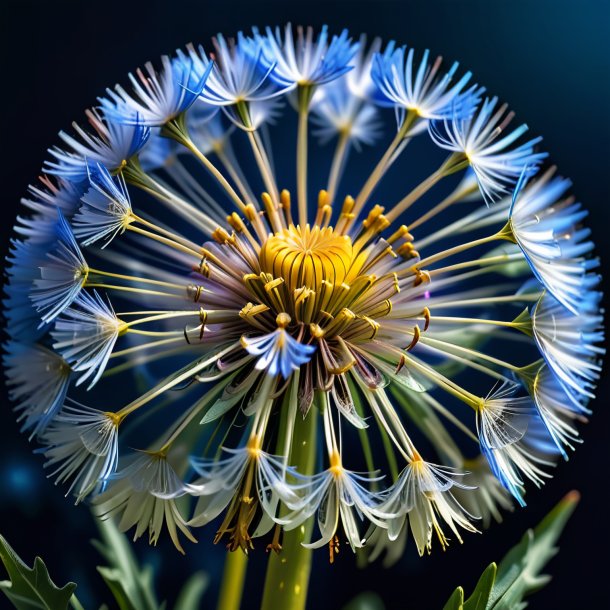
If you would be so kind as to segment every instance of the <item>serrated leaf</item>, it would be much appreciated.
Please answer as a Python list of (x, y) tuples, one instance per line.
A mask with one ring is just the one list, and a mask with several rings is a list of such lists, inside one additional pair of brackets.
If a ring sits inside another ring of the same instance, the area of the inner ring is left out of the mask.
[(527, 530), (520, 543), (511, 549), (497, 567), (494, 563), (490, 564), (481, 576), (473, 594), (462, 605), (463, 591), (460, 586), (455, 590), (445, 605), (443, 610), (521, 610), (527, 606), (526, 596), (538, 590), (548, 583), (550, 576), (539, 574), (545, 565), (558, 551), (556, 543), (579, 500), (579, 493), (570, 491), (535, 529)]
[(164, 606), (159, 603), (154, 592), (153, 572), (151, 566), (140, 567), (134, 553), (125, 537), (118, 529), (112, 520), (96, 520), (103, 540), (102, 542), (93, 541), (94, 545), (108, 563), (108, 566), (99, 566), (97, 570), (103, 578), (121, 610), (161, 610)]
[(482, 574), (471, 596), (464, 602), (463, 607), (464, 610), (486, 610), (491, 596), (496, 577), (497, 570), (497, 566), (495, 563), (491, 563)]
[(0, 588), (15, 607), (21, 610), (66, 610), (73, 593), (76, 588), (76, 584), (71, 582), (60, 588), (55, 585), (50, 578), (47, 568), (40, 557), (35, 558), (33, 568), (29, 568), (20, 558), (4, 538), (0, 535), (0, 557), (8, 573), (10, 580), (0, 581)]
[(489, 608), (495, 610), (513, 610), (526, 607), (527, 603), (522, 601), (524, 597), (538, 590), (548, 583), (550, 576), (539, 574), (545, 565), (558, 551), (556, 543), (578, 502), (580, 497), (577, 492), (571, 492), (552, 510), (534, 530), (528, 530), (518, 545), (511, 549), (499, 565), (496, 583), (491, 596)]
[(207, 574), (203, 572), (197, 572), (190, 577), (184, 585), (181, 590), (173, 610), (193, 610), (200, 607), (201, 603), (201, 599), (207, 588), (209, 583), (209, 578)]
[(457, 587), (452, 594), (447, 602), (443, 608), (443, 610), (463, 610), (464, 592), (463, 587)]

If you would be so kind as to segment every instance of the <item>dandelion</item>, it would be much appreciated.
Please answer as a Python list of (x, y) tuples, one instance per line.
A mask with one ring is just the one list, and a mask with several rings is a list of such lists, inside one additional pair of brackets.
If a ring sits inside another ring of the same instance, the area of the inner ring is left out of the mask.
[(100, 164), (88, 166), (90, 187), (81, 199), (82, 206), (74, 217), (75, 236), (86, 246), (101, 240), (107, 245), (117, 234), (125, 230), (125, 225), (133, 221), (131, 205), (125, 183), (120, 175), (116, 184), (105, 167)]
[(77, 504), (95, 490), (102, 490), (109, 477), (116, 469), (118, 458), (118, 428), (121, 420), (114, 412), (103, 412), (76, 403), (65, 405), (47, 429), (41, 439), (44, 447), (43, 453), (47, 459), (45, 466), (54, 469), (49, 476), (56, 477), (56, 483), (63, 483), (71, 480), (68, 493), (74, 492)]
[(517, 500), (521, 505), (525, 505), (523, 494), (524, 483), (522, 474), (539, 487), (548, 475), (540, 465), (549, 463), (537, 455), (537, 439), (534, 432), (535, 428), (540, 426), (540, 422), (535, 418), (533, 407), (528, 397), (518, 398), (513, 397), (514, 386), (507, 384), (488, 396), (479, 406), (477, 422), (481, 449), (488, 461), (492, 471), (504, 486)]
[(191, 490), (190, 486), (183, 483), (169, 463), (166, 454), (153, 452), (131, 457), (131, 462), (112, 476), (114, 484), (96, 499), (95, 512), (102, 518), (120, 515), (119, 526), (123, 529), (130, 529), (135, 526), (134, 540), (137, 540), (148, 528), (150, 544), (156, 544), (165, 524), (171, 538), (178, 550), (184, 553), (178, 538), (178, 531), (182, 532), (191, 542), (195, 542), (176, 503), (176, 499), (188, 494)]
[(525, 178), (525, 173), (516, 188), (510, 213), (510, 226), (516, 241), (522, 250), (537, 278), (557, 300), (574, 314), (590, 306), (594, 309), (598, 304), (598, 296), (594, 289), (600, 278), (591, 271), (599, 264), (595, 258), (586, 258), (593, 248), (593, 243), (588, 238), (590, 231), (581, 224), (587, 213), (578, 203), (573, 203), (567, 193), (571, 182), (559, 177), (552, 178), (553, 170), (547, 172), (529, 188), (521, 188)]
[[(79, 295), (87, 279), (89, 268), (77, 243), (71, 227), (59, 209), (57, 215), (57, 221), (54, 226), (57, 239), (50, 245), (51, 249), (44, 252), (46, 259), (44, 264), (40, 268), (40, 277), (34, 280), (30, 297), (40, 314), (42, 323), (50, 322), (69, 306)], [(45, 247), (44, 241), (40, 246)]]
[(72, 136), (62, 131), (59, 136), (68, 150), (57, 147), (48, 150), (53, 159), (45, 163), (45, 171), (49, 174), (58, 176), (75, 183), (87, 180), (87, 163), (102, 164), (110, 171), (115, 171), (123, 167), (130, 158), (142, 151), (150, 137), (150, 128), (141, 123), (137, 114), (130, 118), (128, 124), (117, 122), (102, 112), (90, 110), (85, 113), (94, 133), (90, 133), (74, 122), (73, 127), (77, 137)]
[(460, 473), (456, 473), (447, 468), (426, 463), (416, 454), (413, 459), (400, 475), (394, 486), (387, 491), (388, 498), (384, 500), (383, 509), (395, 511), (395, 517), (389, 522), (388, 535), (390, 540), (397, 539), (406, 521), (415, 541), (420, 557), (426, 550), (430, 553), (432, 546), (432, 535), (436, 534), (443, 548), (449, 543), (440, 523), (445, 523), (461, 543), (461, 539), (457, 525), (471, 532), (477, 531), (475, 527), (469, 520), (473, 518), (460, 505), (450, 491), (453, 487), (465, 489), (469, 489), (457, 480)]
[[(206, 536), (234, 551), (253, 553), (262, 545), (288, 561), (285, 591), (295, 591), (298, 563), (291, 554), (326, 546), (332, 562), (343, 547), (396, 561), (411, 539), (420, 555), (482, 529), (548, 478), (559, 456), (577, 445), (579, 423), (589, 414), (604, 351), (595, 260), (581, 205), (573, 203), (569, 182), (545, 168), (539, 138), (523, 139), (527, 127), (507, 128), (513, 114), (493, 96), (481, 102), (482, 88), (470, 84), (470, 74), (406, 47), (352, 39), (347, 33), (288, 28), (240, 33), (234, 41), (218, 36), (210, 48), (192, 46), (131, 76), (132, 88), (109, 91), (99, 115), (88, 113), (97, 135), (62, 136), (67, 151), (52, 150), (40, 184), (30, 188), (7, 261), (5, 370), (11, 396), (24, 429), (40, 441), (54, 476), (80, 501), (91, 494), (97, 512), (155, 543), (166, 530), (176, 547)], [(328, 168), (312, 134), (337, 141)], [(293, 109), (296, 113), (296, 152), (285, 148)]]
[(28, 344), (12, 341), (4, 346), (5, 354), (3, 358), (10, 398), (16, 404), (19, 411), (18, 421), (23, 421), (22, 431), (31, 431), (31, 438), (43, 432), (63, 405), (71, 378), (72, 369), (59, 354), (39, 344)]
[(429, 60), (430, 50), (425, 51), (418, 66), (414, 65), (415, 52), (413, 48), (408, 49), (404, 46), (397, 48), (393, 42), (388, 45), (383, 53), (375, 54), (371, 75), (376, 87), (376, 101), (381, 105), (402, 109), (403, 117), (409, 111), (424, 119), (440, 119), (447, 116), (469, 118), (475, 108), (477, 97), (470, 95), (477, 90), (476, 86), (472, 87), (465, 96), (462, 92), (472, 75), (467, 71), (455, 84), (451, 82), (459, 66), (458, 62), (453, 63), (445, 74), (439, 71), (443, 59), (439, 57), (430, 65)]
[(509, 192), (524, 171), (532, 172), (542, 159), (546, 158), (546, 153), (536, 152), (534, 148), (541, 138), (535, 138), (518, 145), (519, 139), (528, 129), (527, 125), (522, 125), (504, 136), (504, 131), (513, 118), (513, 113), (508, 112), (505, 104), (496, 109), (498, 98), (487, 98), (480, 107), (474, 117), (465, 119), (457, 115), (433, 121), (429, 125), (430, 136), (440, 147), (463, 155), (476, 174), (482, 194), (488, 203), (494, 200), (500, 195)]
[(172, 60), (169, 56), (162, 56), (162, 70), (158, 73), (149, 62), (145, 67), (145, 71), (137, 70), (137, 77), (130, 73), (129, 77), (135, 93), (130, 94), (120, 85), (116, 86), (115, 91), (107, 89), (107, 97), (99, 100), (107, 117), (115, 122), (130, 125), (161, 126), (177, 117), (194, 103), (203, 89), (212, 67), (211, 62), (201, 74), (196, 70), (193, 60), (181, 54)]
[[(594, 390), (601, 368), (600, 360), (605, 351), (599, 344), (603, 342), (602, 318), (600, 313), (583, 313), (576, 315), (562, 306), (551, 294), (545, 292), (536, 304), (532, 316), (533, 335), (541, 353), (548, 365), (553, 371), (558, 382), (564, 387), (571, 402), (577, 408), (594, 397)], [(597, 300), (597, 295), (590, 295)]]
[(104, 302), (103, 298), (96, 292), (91, 295), (84, 291), (75, 301), (74, 306), (67, 309), (57, 321), (51, 334), (54, 340), (53, 348), (62, 355), (65, 360), (70, 363), (75, 372), (82, 372), (76, 384), (79, 385), (93, 375), (89, 388), (93, 386), (101, 377), (113, 347), (120, 333), (124, 331), (125, 324), (120, 321), (116, 316), (110, 305)]
[(286, 25), (283, 37), (280, 27), (275, 30), (267, 28), (264, 35), (255, 31), (254, 40), (262, 46), (262, 58), (273, 67), (270, 73), (272, 80), (282, 86), (302, 86), (326, 84), (350, 70), (350, 62), (357, 50), (357, 45), (352, 43), (347, 30), (343, 30), (339, 36), (335, 35), (329, 40), (328, 28), (324, 26), (315, 41), (313, 28), (297, 28), (297, 36), (294, 40), (292, 26)]

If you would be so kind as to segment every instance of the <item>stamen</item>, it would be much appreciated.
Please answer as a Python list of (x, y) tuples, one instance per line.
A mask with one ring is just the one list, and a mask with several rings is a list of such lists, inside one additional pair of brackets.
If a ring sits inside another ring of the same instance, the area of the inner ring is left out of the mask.
[(406, 351), (411, 351), (417, 344), (420, 338), (420, 330), (418, 326), (416, 325), (413, 330), (414, 335), (412, 340), (410, 344), (406, 347)]

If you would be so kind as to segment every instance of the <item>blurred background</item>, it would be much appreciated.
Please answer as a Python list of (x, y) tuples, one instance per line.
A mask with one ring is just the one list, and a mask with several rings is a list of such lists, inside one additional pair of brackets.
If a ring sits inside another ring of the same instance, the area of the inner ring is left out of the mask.
[[(544, 145), (562, 174), (572, 178), (576, 195), (590, 211), (589, 221), (603, 266), (609, 262), (610, 162), (610, 3), (600, 0), (520, 0), (334, 1), (252, 2), (229, 0), (114, 2), (3, 0), (0, 10), (0, 54), (2, 65), (0, 183), (2, 187), (0, 242), (4, 259), (19, 200), (40, 170), (47, 148), (57, 142), (56, 133), (81, 116), (106, 87), (124, 79), (129, 70), (191, 41), (206, 44), (217, 31), (230, 35), (254, 25), (294, 23), (319, 27), (325, 22), (335, 31), (347, 26), (355, 37), (362, 32), (441, 53), (447, 60), (459, 60), (489, 92), (508, 102), (520, 120), (529, 123), (532, 133), (544, 135)], [(583, 499), (561, 541), (561, 553), (548, 567), (555, 580), (532, 600), (531, 608), (609, 607), (604, 533), (608, 511), (608, 453), (610, 383), (602, 377), (591, 423), (581, 428), (584, 443), (567, 463), (560, 464), (553, 480), (542, 490), (528, 487), (528, 507), (507, 515), (503, 524), (495, 524), (483, 535), (467, 535), (463, 546), (453, 545), (445, 553), (436, 548), (430, 557), (419, 558), (412, 544), (401, 563), (387, 571), (377, 564), (359, 572), (351, 553), (343, 552), (332, 566), (323, 551), (315, 559), (309, 607), (339, 608), (357, 594), (371, 589), (380, 595), (388, 608), (440, 608), (458, 583), (471, 590), (485, 565), (498, 559), (570, 489), (579, 489)], [(108, 598), (94, 567), (100, 558), (88, 542), (97, 534), (86, 505), (76, 507), (44, 476), (41, 457), (19, 432), (3, 389), (0, 417), (0, 531), (30, 565), (35, 554), (44, 558), (56, 582), (77, 581), (79, 597), (87, 609)], [(183, 557), (165, 543), (151, 549), (143, 540), (136, 545), (139, 555), (158, 569), (157, 590), (172, 603), (182, 579), (199, 568), (208, 571), (213, 581), (204, 607), (213, 607), (225, 548), (211, 544), (211, 532)], [(253, 552), (247, 586), (252, 590), (243, 607), (257, 607), (266, 561), (263, 548)]]

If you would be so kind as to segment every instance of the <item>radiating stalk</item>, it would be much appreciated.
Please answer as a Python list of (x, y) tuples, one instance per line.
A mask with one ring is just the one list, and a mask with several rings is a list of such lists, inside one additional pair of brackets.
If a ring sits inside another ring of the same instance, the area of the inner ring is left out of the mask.
[(224, 176), (212, 162), (208, 159), (191, 139), (186, 126), (186, 122), (184, 112), (181, 116), (164, 125), (163, 129), (164, 135), (172, 138), (180, 143), (193, 153), (193, 154), (216, 180), (241, 212), (244, 212), (245, 204)]
[[(305, 610), (312, 560), (312, 550), (302, 546), (302, 542), (309, 542), (313, 527), (313, 520), (311, 519), (299, 527), (283, 534), (281, 553), (272, 552), (269, 559), (264, 588), (261, 610)], [(295, 423), (290, 463), (295, 465), (299, 472), (310, 475), (314, 472), (316, 452), (316, 435), (317, 413), (314, 406), (303, 420), (298, 414)]]
[(308, 147), (308, 129), (309, 107), (314, 88), (309, 85), (300, 85), (298, 89), (298, 122), (297, 145), (297, 164), (296, 168), (298, 211), (299, 223), (303, 228), (307, 222), (307, 181)]
[(127, 183), (135, 186), (141, 190), (148, 193), (177, 212), (183, 217), (191, 221), (195, 218), (201, 222), (201, 228), (210, 234), (215, 228), (217, 223), (206, 214), (189, 203), (143, 170), (136, 158), (132, 158), (123, 170), (123, 175)]
[(494, 241), (499, 239), (503, 239), (503, 236), (498, 233), (493, 235), (471, 241), (445, 250), (420, 260), (417, 264), (418, 267), (423, 268), (436, 262), (465, 251)]
[(269, 169), (266, 158), (261, 151), (259, 147), (259, 143), (253, 131), (248, 131), (247, 134), (258, 168), (266, 188), (274, 203), (277, 204), (279, 200), (279, 194), (273, 178)]
[(254, 196), (245, 181), (243, 176), (239, 172), (225, 151), (220, 148), (215, 151), (217, 156), (233, 181), (236, 185), (240, 193), (243, 200), (247, 202), (254, 201)]
[(422, 196), (433, 186), (441, 180), (444, 176), (441, 172), (436, 171), (423, 181), (391, 209), (389, 211), (386, 215), (388, 221), (393, 222), (405, 211)]
[(345, 167), (350, 139), (350, 134), (348, 130), (345, 130), (340, 133), (333, 159), (329, 176), (327, 189), (329, 201), (331, 205), (334, 201), (338, 185)]
[(353, 211), (355, 220), (375, 188), (383, 176), (391, 163), (392, 157), (407, 135), (417, 118), (416, 114), (409, 112), (400, 126), (394, 138), (370, 175), (356, 198), (354, 209)]
[(217, 610), (239, 610), (243, 594), (248, 558), (246, 554), (239, 550), (234, 552), (227, 552), (225, 562), (219, 598), (217, 606)]

